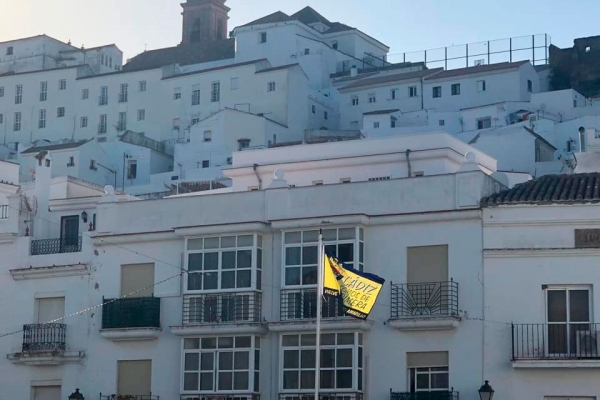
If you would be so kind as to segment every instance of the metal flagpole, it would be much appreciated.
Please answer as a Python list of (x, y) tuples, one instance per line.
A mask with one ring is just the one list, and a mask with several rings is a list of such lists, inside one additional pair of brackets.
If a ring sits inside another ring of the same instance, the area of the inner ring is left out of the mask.
[(322, 301), (324, 281), (324, 251), (322, 239), (322, 231), (319, 229), (318, 246), (319, 251), (318, 260), (318, 265), (317, 278), (318, 283), (317, 294), (317, 298), (316, 335), (316, 351), (315, 360), (316, 364), (315, 385), (315, 400), (319, 400), (320, 376), (320, 345), (321, 323)]

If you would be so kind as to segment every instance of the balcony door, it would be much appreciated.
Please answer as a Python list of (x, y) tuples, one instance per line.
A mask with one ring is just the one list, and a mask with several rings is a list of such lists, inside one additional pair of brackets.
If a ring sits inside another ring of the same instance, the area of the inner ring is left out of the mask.
[(152, 297), (153, 295), (155, 268), (155, 264), (152, 263), (148, 264), (137, 264), (121, 265), (121, 281), (120, 296), (135, 297)]
[(61, 252), (76, 252), (78, 248), (79, 236), (79, 215), (72, 215), (70, 216), (63, 216), (61, 219)]
[(447, 282), (449, 281), (448, 262), (448, 245), (429, 246), (411, 247), (407, 248), (407, 288), (404, 293), (406, 310), (402, 310), (403, 315), (428, 316), (428, 315), (447, 314), (450, 306), (448, 301), (448, 297), (443, 292), (447, 287)]
[(117, 387), (117, 394), (123, 396), (149, 396), (151, 393), (152, 360), (120, 360), (117, 364), (118, 376)]
[(61, 386), (37, 386), (33, 388), (33, 400), (62, 400), (61, 391)]
[[(63, 318), (64, 317), (65, 303), (65, 297), (54, 297), (52, 298), (41, 298), (37, 299), (37, 308), (36, 323), (41, 324), (47, 323), (47, 322)], [(63, 323), (63, 321), (58, 321), (55, 323)]]
[(550, 355), (563, 356), (576, 356), (578, 353), (578, 338), (582, 333), (590, 330), (590, 290), (586, 288), (575, 287), (573, 288), (550, 288), (546, 290), (547, 318), (547, 336), (548, 340), (547, 347), (547, 353)]

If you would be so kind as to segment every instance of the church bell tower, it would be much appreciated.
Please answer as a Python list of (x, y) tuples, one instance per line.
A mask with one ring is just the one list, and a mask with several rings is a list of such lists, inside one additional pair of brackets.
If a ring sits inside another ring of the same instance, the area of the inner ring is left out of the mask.
[(197, 42), (204, 41), (227, 39), (227, 26), (229, 7), (225, 6), (226, 0), (187, 0), (187, 2), (181, 4), (183, 11), (183, 25), (182, 44), (189, 44)]

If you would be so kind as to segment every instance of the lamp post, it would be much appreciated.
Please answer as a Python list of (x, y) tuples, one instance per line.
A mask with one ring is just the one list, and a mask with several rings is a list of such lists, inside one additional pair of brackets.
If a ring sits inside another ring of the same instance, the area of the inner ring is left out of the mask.
[(480, 387), (479, 392), (478, 390), (479, 394), (480, 400), (492, 400), (495, 392), (491, 386), (489, 385), (489, 381), (485, 380), (484, 384)]
[(85, 400), (84, 396), (78, 391), (81, 389), (77, 388), (68, 398), (68, 400)]

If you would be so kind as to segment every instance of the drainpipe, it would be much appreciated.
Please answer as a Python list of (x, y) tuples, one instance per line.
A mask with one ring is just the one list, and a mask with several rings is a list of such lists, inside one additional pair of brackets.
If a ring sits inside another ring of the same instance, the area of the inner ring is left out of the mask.
[(408, 167), (408, 177), (410, 178), (412, 175), (412, 169), (410, 160), (409, 156), (411, 152), (410, 148), (409, 150), (408, 148), (405, 153), (406, 157), (406, 159)]
[(262, 190), (262, 180), (259, 175), (257, 171), (257, 169), (259, 165), (255, 163), (253, 166), (253, 169), (258, 181), (258, 190)]

